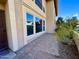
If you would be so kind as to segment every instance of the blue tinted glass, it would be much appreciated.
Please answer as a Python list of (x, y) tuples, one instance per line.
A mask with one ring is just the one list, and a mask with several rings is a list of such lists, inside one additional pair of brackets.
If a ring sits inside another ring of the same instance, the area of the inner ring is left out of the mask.
[(27, 19), (27, 36), (34, 34), (33, 33), (33, 29), (34, 25), (33, 27), (34, 24), (33, 19), (33, 15), (32, 15), (28, 13), (26, 14), (27, 16), (26, 15)]
[(41, 19), (37, 17), (36, 18), (35, 22), (36, 26), (36, 33), (43, 31), (42, 30), (42, 19)]
[(29, 21), (33, 22), (33, 15), (27, 13), (27, 17), (26, 15), (27, 19), (27, 21)]
[(40, 18), (36, 17), (36, 22), (40, 22)]
[(45, 26), (43, 26), (43, 31), (45, 31)]
[(42, 11), (42, 0), (35, 0), (35, 2)]

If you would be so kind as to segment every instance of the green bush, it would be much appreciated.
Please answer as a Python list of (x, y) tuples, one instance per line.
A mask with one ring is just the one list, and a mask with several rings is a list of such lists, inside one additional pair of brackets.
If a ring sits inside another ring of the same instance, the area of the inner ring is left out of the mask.
[(72, 41), (73, 39), (73, 30), (76, 26), (78, 23), (78, 21), (76, 17), (72, 17), (71, 19), (69, 18), (70, 19), (67, 18), (65, 22), (62, 17), (59, 17), (56, 23), (57, 27), (55, 30), (59, 38), (59, 40), (63, 42), (67, 40)]

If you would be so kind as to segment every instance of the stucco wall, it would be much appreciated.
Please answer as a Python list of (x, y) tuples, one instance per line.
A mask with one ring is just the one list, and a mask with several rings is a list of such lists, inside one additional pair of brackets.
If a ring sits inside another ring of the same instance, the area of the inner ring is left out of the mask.
[(12, 40), (13, 42), (12, 37), (11, 26), (10, 19), (9, 15), (10, 17), (9, 12), (8, 2), (5, 7), (6, 11), (5, 10), (6, 20), (6, 24), (7, 32), (8, 44), (10, 49), (13, 49), (13, 43)]
[[(10, 21), (10, 17), (9, 6), (8, 2), (5, 3), (7, 4), (0, 4), (0, 10), (4, 10), (5, 11), (6, 23), (7, 36), (7, 37), (9, 48), (13, 50), (14, 52), (16, 50), (17, 46), (18, 45), (14, 46), (14, 42), (12, 41), (14, 41), (12, 37), (12, 31), (11, 28), (12, 30), (11, 23), (12, 18)], [(16, 34), (15, 33), (15, 35), (16, 35)], [(16, 45), (16, 42), (15, 43)]]
[[(27, 25), (26, 18), (26, 13), (29, 13), (33, 15), (34, 17), (36, 16), (42, 18), (40, 19), (44, 19), (45, 20), (47, 25), (46, 25), (47, 32), (52, 33), (55, 27), (54, 21), (55, 19), (55, 15), (54, 4), (53, 0), (50, 2), (46, 2), (46, 0), (41, 0), (43, 1), (43, 5), (47, 11), (45, 14), (37, 5), (36, 5), (34, 1), (36, 0), (32, 1), (33, 0), (7, 0), (6, 4), (5, 5), (5, 6), (0, 4), (0, 9), (5, 10), (6, 18), (6, 23), (8, 38), (9, 48), (14, 51), (17, 51), (18, 50), (31, 41), (35, 39), (41, 35), (46, 32), (46, 31), (41, 32), (37, 33), (35, 33), (35, 29), (36, 31), (35, 26), (35, 18), (34, 19), (34, 34), (29, 36), (27, 36), (26, 23)], [(47, 13), (47, 16), (46, 14)]]
[(22, 8), (22, 0), (15, 0), (15, 4), (14, 2), (15, 6), (15, 12), (16, 24), (16, 30), (17, 28), (16, 32), (17, 30), (17, 35), (18, 45), (18, 49), (22, 48), (24, 45), (24, 33), (23, 28), (24, 30), (23, 25), (23, 21)]
[(18, 50), (18, 46), (17, 33), (16, 29), (17, 30), (16, 28), (16, 24), (15, 11), (14, 0), (8, 0), (6, 3), (5, 8), (5, 10), (6, 14), (5, 12), (6, 16), (6, 25), (8, 37), (8, 40), (9, 48), (14, 51)]
[[(27, 24), (26, 19), (27, 21), (26, 17), (26, 13), (30, 13), (31, 14), (35, 17), (35, 16), (40, 17), (40, 18), (45, 20), (46, 18), (46, 13), (45, 13), (35, 4), (35, 0), (34, 1), (30, 0), (26, 0), (28, 1), (24, 0), (22, 1), (23, 3), (22, 7), (23, 15), (23, 21), (24, 35), (24, 44), (26, 44), (35, 39), (39, 36), (46, 32), (46, 31), (41, 32), (37, 33), (35, 33), (36, 29), (35, 28), (35, 18), (34, 21), (34, 34), (29, 36), (27, 36), (27, 32), (26, 25)], [(43, 1), (43, 5), (45, 8), (46, 10), (46, 0), (41, 0)]]
[(47, 16), (46, 25), (46, 29), (48, 33), (54, 33), (54, 30), (56, 26), (55, 25), (55, 17), (56, 17), (54, 4), (54, 0), (50, 0), (52, 1), (48, 1), (46, 4), (47, 8)]
[[(26, 28), (25, 14), (27, 12), (28, 12), (34, 15), (35, 16), (37, 16), (43, 19), (47, 18), (46, 17), (46, 14), (42, 11), (40, 10), (38, 6), (34, 6), (36, 7), (32, 9), (32, 7), (33, 5), (30, 6), (29, 4), (30, 7), (28, 8), (25, 4), (25, 7), (22, 0), (11, 0), (13, 1), (9, 0), (8, 0), (6, 4), (4, 10), (5, 8), (6, 14), (6, 20), (7, 32), (8, 36), (9, 48), (14, 51), (16, 51), (21, 48), (28, 43), (34, 39), (35, 39), (42, 34), (46, 32), (44, 31), (45, 32), (35, 33), (35, 27), (34, 30), (34, 35), (29, 36), (27, 37), (26, 33), (27, 35)], [(26, 4), (28, 3), (26, 2), (25, 2)], [(29, 2), (30, 0), (27, 1)], [(31, 1), (30, 3), (32, 3)], [(3, 6), (2, 4), (1, 6)], [(31, 6), (31, 10), (30, 8)], [(44, 2), (45, 4), (45, 1)], [(3, 10), (3, 7), (2, 8)]]
[[(46, 17), (46, 13), (43, 12), (35, 3), (35, 1), (29, 0), (23, 0), (24, 4), (25, 3), (34, 10), (44, 17)], [(44, 6), (46, 9), (46, 0), (42, 0)]]
[[(46, 19), (40, 15), (28, 7), (24, 5), (22, 5), (23, 15), (23, 19), (24, 31), (24, 40), (25, 44), (26, 44), (35, 39), (39, 36), (43, 34), (44, 32), (45, 34), (45, 31), (37, 33), (35, 33), (35, 29), (36, 31), (35, 26), (35, 17), (40, 17), (42, 19)], [(26, 30), (27, 26), (26, 28), (27, 21), (26, 23), (27, 18), (26, 17), (26, 13), (29, 13), (33, 15), (34, 17), (34, 34), (29, 36), (27, 36), (27, 28)]]

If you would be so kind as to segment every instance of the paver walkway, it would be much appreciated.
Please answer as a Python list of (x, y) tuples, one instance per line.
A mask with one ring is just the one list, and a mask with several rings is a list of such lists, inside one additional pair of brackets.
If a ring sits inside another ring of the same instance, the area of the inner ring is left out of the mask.
[(39, 37), (35, 40), (30, 43), (25, 47), (19, 51), (15, 53), (18, 55), (13, 59), (52, 59), (52, 55), (60, 56), (59, 55), (58, 50), (58, 46), (57, 42), (56, 38), (57, 39), (55, 35), (53, 34), (46, 34), (48, 33), (44, 34), (43, 35)]
[[(22, 49), (16, 52), (16, 57), (13, 59), (79, 59), (79, 57), (77, 56), (79, 56), (77, 52), (77, 51), (74, 46), (70, 46), (64, 45), (60, 43), (58, 43), (56, 39), (57, 39), (56, 36), (57, 35), (51, 34), (45, 34), (41, 36), (27, 45)], [(59, 48), (59, 53), (58, 51)], [(60, 52), (60, 56), (59, 54)], [(58, 46), (59, 46), (59, 47), (58, 48)]]

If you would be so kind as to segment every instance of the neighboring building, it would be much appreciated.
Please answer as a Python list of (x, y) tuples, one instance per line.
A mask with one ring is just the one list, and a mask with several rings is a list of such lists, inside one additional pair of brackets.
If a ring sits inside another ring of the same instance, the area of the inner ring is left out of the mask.
[(57, 14), (57, 0), (0, 0), (0, 51), (4, 50), (2, 49), (7, 49), (9, 47), (11, 50), (16, 51), (20, 49), (25, 45), (29, 43), (31, 41), (35, 39), (41, 35), (46, 32), (49, 33), (54, 33), (55, 25), (55, 18)]

